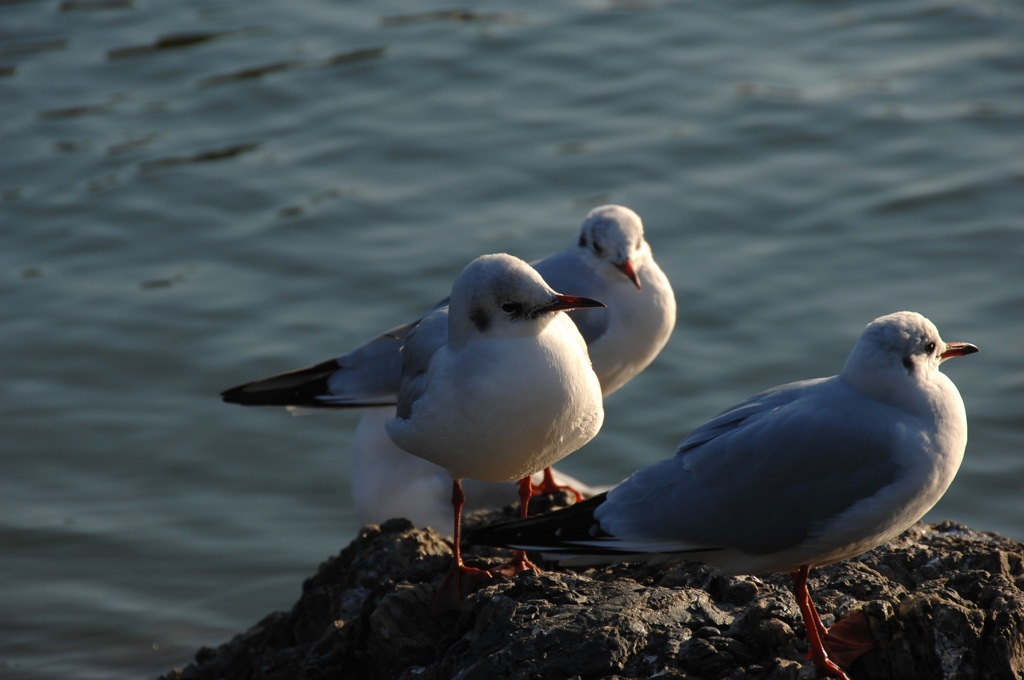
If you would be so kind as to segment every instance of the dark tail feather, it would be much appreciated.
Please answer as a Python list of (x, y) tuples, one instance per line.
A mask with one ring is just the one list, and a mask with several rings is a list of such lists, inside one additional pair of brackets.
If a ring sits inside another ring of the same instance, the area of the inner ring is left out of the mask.
[(467, 540), (471, 544), (545, 551), (550, 549), (572, 551), (572, 542), (582, 540), (592, 541), (607, 536), (600, 528), (594, 517), (594, 511), (606, 500), (606, 492), (563, 509), (519, 520), (497, 523), (476, 529), (468, 535)]
[(224, 391), (220, 395), (224, 402), (250, 406), (293, 406), (323, 408), (338, 408), (337, 404), (325, 403), (320, 397), (329, 393), (328, 381), (331, 375), (340, 368), (337, 360), (331, 359), (310, 367), (287, 372), (268, 378), (244, 384)]

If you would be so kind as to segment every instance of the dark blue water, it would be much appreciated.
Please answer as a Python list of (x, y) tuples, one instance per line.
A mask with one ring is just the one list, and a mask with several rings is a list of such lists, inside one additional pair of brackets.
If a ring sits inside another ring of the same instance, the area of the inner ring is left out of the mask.
[(975, 342), (983, 353), (945, 365), (967, 402), (971, 439), (961, 474), (929, 518), (957, 520), (1024, 539), (1024, 356), (1024, 40), (1024, 12), (1018, 2), (579, 2), (550, 4), (409, 2), (30, 0), (0, 3), (0, 416), (3, 426), (0, 492), (0, 678), (139, 678), (185, 664), (200, 645), (215, 645), (298, 597), (301, 579), (354, 536), (347, 463), (354, 414), (308, 418), (222, 405), (216, 394), (234, 384), (326, 358), (420, 312), (446, 294), (455, 274), (478, 253), (507, 251), (532, 260), (566, 246), (590, 206), (611, 201), (637, 209), (680, 303), (680, 327), (655, 365), (609, 400), (603, 433), (563, 466), (588, 481), (609, 483), (670, 453), (679, 439), (718, 410), (768, 385), (837, 372), (864, 324), (881, 314), (909, 308), (931, 317), (947, 339)]

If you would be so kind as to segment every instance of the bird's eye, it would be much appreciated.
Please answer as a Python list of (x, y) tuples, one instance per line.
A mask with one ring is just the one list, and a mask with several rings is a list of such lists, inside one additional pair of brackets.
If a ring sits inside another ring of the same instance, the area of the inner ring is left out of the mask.
[(930, 341), (925, 345), (926, 352), (931, 353), (935, 351), (936, 347), (936, 343), (934, 341)]
[(514, 313), (521, 310), (521, 306), (517, 303), (507, 302), (501, 306), (502, 311), (509, 313)]

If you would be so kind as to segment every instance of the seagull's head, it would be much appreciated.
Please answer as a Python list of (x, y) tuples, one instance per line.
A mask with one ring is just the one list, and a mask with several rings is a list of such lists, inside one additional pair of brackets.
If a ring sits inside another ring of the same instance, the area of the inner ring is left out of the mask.
[(588, 298), (557, 293), (544, 280), (537, 271), (521, 259), (505, 254), (494, 254), (479, 257), (471, 262), (458, 277), (453, 286), (449, 306), (450, 338), (456, 341), (474, 332), (487, 335), (535, 335), (541, 332), (559, 311), (590, 307), (605, 307), (603, 303)]
[(939, 366), (945, 360), (979, 351), (975, 345), (964, 342), (944, 342), (933, 322), (915, 312), (902, 311), (880, 317), (868, 324), (848, 358), (842, 372), (843, 378), (867, 395), (889, 402), (905, 403), (908, 398), (898, 395), (920, 393), (920, 387), (936, 379)]
[(643, 225), (639, 216), (629, 208), (617, 205), (606, 205), (595, 208), (588, 213), (582, 225), (578, 241), (578, 245), (585, 257), (590, 259), (598, 270), (605, 271), (609, 277), (624, 277), (633, 283), (637, 289), (641, 289), (639, 273), (650, 256), (650, 248), (644, 237)]

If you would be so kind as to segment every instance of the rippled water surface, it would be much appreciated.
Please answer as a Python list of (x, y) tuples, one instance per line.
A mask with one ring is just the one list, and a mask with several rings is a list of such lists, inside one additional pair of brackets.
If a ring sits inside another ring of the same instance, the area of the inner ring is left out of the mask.
[(912, 308), (932, 318), (948, 339), (976, 342), (983, 353), (945, 365), (967, 403), (971, 432), (966, 460), (954, 485), (929, 518), (957, 520), (1024, 539), (1024, 180), (1024, 24), (1020, 2), (917, 0), (896, 3), (615, 1), (523, 3), (76, 0), (0, 2), (0, 404), (4, 439), (0, 473), (0, 678), (131, 678), (155, 676), (295, 601), (302, 579), (350, 540), (357, 528), (350, 506), (347, 455), (355, 413), (295, 419), (282, 412), (224, 406), (216, 394), (234, 384), (326, 358), (419, 313), (445, 294), (458, 271), (478, 253), (504, 251), (535, 259), (568, 245), (588, 208), (607, 201), (630, 205), (642, 215), (658, 260), (676, 287), (681, 321), (669, 346), (649, 370), (609, 399), (604, 432), (563, 467), (588, 481), (606, 484), (671, 453), (677, 440), (720, 409), (768, 385), (837, 372), (864, 323), (886, 312)]

